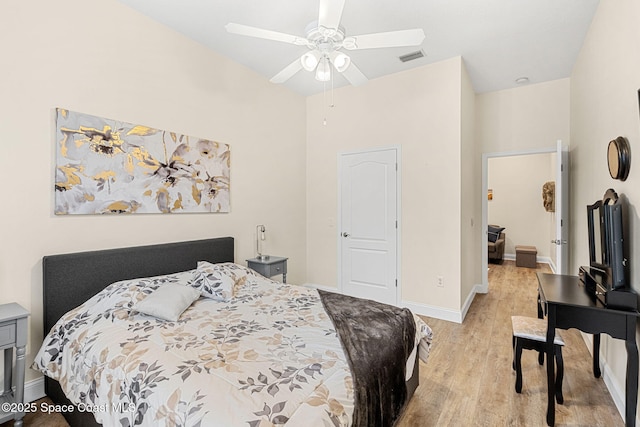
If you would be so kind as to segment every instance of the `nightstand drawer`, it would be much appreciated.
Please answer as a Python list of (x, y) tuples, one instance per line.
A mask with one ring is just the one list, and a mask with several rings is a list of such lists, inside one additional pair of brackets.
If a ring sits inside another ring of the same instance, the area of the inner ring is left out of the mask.
[(0, 348), (5, 346), (9, 346), (15, 344), (15, 340), (16, 338), (15, 334), (16, 332), (15, 328), (16, 328), (15, 322), (9, 323), (11, 324), (0, 325)]
[(287, 266), (285, 262), (283, 261), (284, 262), (280, 262), (266, 266), (265, 270), (266, 272), (265, 277), (269, 277), (281, 274), (286, 274), (287, 272)]

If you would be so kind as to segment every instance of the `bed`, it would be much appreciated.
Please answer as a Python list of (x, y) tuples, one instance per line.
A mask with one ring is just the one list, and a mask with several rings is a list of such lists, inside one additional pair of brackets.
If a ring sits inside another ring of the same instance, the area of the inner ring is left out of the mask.
[[(43, 260), (44, 325), (45, 339), (32, 367), (45, 374), (45, 393), (58, 405), (74, 405), (75, 409), (62, 411), (70, 425), (248, 425), (252, 427), (278, 425), (394, 425), (418, 384), (418, 359), (426, 360), (431, 338), (430, 328), (407, 310), (305, 287), (274, 282), (234, 262), (233, 237), (220, 238), (47, 256)], [(140, 312), (143, 301), (170, 289), (186, 290), (198, 289), (196, 299), (173, 321)], [(370, 337), (363, 324), (376, 326), (375, 336), (385, 329), (402, 339), (392, 346), (386, 336), (384, 348)], [(206, 286), (202, 283), (226, 286), (233, 291), (232, 297)], [(382, 358), (382, 353), (390, 353), (388, 360)]]

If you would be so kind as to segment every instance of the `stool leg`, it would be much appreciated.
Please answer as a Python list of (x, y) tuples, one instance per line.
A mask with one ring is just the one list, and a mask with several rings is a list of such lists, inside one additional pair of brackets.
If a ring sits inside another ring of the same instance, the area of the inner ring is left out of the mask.
[(514, 336), (512, 336), (512, 348), (513, 352), (512, 369), (514, 370), (516, 369), (515, 360), (515, 355), (516, 337)]
[(523, 379), (522, 380), (521, 357), (523, 348), (520, 339), (516, 338), (515, 343), (516, 341), (515, 348), (515, 360), (516, 378), (515, 389), (517, 393), (521, 393), (522, 389), (522, 385)]
[(555, 390), (556, 388), (556, 400), (558, 404), (563, 404), (562, 384), (563, 382), (563, 363), (562, 350), (562, 346), (556, 344), (555, 348), (555, 352), (556, 364), (557, 368)]
[(544, 351), (538, 351), (538, 361), (539, 365), (543, 365), (544, 363), (544, 355), (545, 355)]

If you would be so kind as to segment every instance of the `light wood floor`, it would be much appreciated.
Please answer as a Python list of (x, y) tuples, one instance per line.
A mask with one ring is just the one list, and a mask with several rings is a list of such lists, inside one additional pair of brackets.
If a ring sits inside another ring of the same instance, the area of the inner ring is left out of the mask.
[[(512, 369), (511, 315), (537, 316), (537, 286), (536, 271), (551, 272), (546, 264), (538, 264), (538, 269), (516, 267), (514, 261), (504, 261), (502, 265), (489, 264), (489, 294), (476, 296), (463, 323), (459, 324), (431, 318), (424, 318), (434, 331), (434, 341), (428, 362), (420, 365), (420, 385), (397, 427), (466, 426), (546, 426), (546, 366), (538, 365), (536, 352), (527, 349), (522, 354), (523, 388), (521, 395), (515, 392), (515, 373)], [(578, 330), (563, 331), (559, 331), (565, 341), (563, 352), (565, 372), (563, 387), (564, 405), (556, 405), (556, 426), (623, 426), (624, 422), (617, 410), (602, 378), (596, 380), (591, 371), (592, 358)]]
[[(546, 418), (546, 368), (537, 364), (537, 353), (525, 350), (522, 357), (523, 379), (522, 395), (514, 391), (515, 374), (512, 370), (511, 326), (510, 315), (536, 316), (537, 282), (534, 269), (516, 267), (513, 261), (505, 261), (502, 265), (490, 264), (488, 294), (475, 297), (463, 324), (458, 324), (424, 317), (434, 331), (434, 341), (428, 363), (420, 365), (420, 384), (397, 427), (464, 426), (544, 426)], [(602, 380), (594, 378), (591, 372), (591, 356), (578, 331), (560, 331), (566, 344), (563, 354), (565, 363), (564, 392), (564, 405), (556, 405), (556, 426), (624, 426), (623, 422)], [(29, 414), (24, 421), (24, 427), (66, 427), (60, 415)], [(545, 264), (538, 264), (538, 270), (550, 271)], [(0, 427), (10, 427), (13, 423), (7, 422)]]

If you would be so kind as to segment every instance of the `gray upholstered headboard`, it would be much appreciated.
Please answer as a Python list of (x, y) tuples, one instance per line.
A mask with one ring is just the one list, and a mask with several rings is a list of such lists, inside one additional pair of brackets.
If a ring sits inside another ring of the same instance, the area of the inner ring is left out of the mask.
[(116, 281), (174, 273), (196, 268), (197, 261), (204, 260), (214, 263), (234, 261), (234, 239), (230, 237), (141, 246), (46, 256), (43, 259), (43, 295), (44, 299), (43, 310), (44, 334), (46, 335), (57, 321), (67, 312), (83, 303), (108, 285)]

